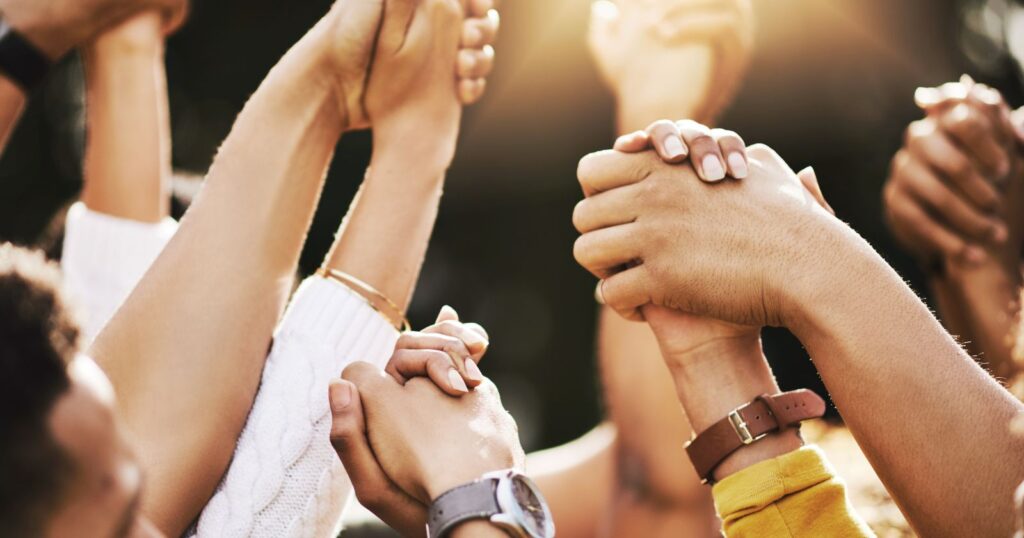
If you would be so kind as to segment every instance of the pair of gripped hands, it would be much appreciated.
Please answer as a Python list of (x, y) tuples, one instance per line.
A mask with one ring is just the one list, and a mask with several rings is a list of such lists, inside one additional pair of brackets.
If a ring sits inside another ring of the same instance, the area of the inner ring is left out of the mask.
[[(796, 173), (772, 150), (762, 145), (748, 147), (736, 133), (687, 121), (658, 121), (644, 130), (619, 137), (612, 150), (587, 155), (580, 163), (578, 174), (586, 198), (574, 210), (573, 223), (582, 234), (573, 249), (578, 262), (600, 279), (597, 298), (628, 319), (648, 321), (667, 357), (685, 356), (687, 351), (715, 339), (755, 337), (763, 325), (789, 326), (799, 318), (800, 303), (817, 293), (804, 284), (806, 275), (843, 270), (841, 257), (833, 252), (856, 250), (863, 240), (837, 219), (824, 198), (812, 168)], [(402, 336), (384, 372), (358, 362), (329, 387), (333, 414), (332, 440), (351, 477), (360, 501), (393, 527), (413, 533), (421, 530), (430, 501), (448, 489), (473, 480), (488, 471), (522, 466), (524, 457), (512, 418), (503, 409), (497, 391), (476, 366), (488, 348), (488, 335), (480, 325), (461, 322), (454, 310), (445, 306), (434, 325)], [(1012, 206), (1013, 182), (1019, 182), (1021, 131), (999, 93), (965, 79), (959, 83), (919, 91), (916, 99), (936, 128), (929, 134), (953, 141), (923, 143), (913, 124), (886, 188), (887, 215), (899, 238), (963, 260), (968, 239), (959, 248), (943, 250), (941, 241), (925, 241), (928, 222), (947, 222), (940, 212), (932, 221), (906, 219), (891, 191), (904, 188), (900, 162), (909, 159), (965, 159), (955, 174), (929, 170), (953, 193), (967, 199), (967, 188), (951, 182), (977, 177), (993, 182), (1000, 207)], [(992, 243), (1011, 244), (1010, 230), (984, 234)], [(986, 179), (1002, 173), (1007, 177), (997, 181)]]
[[(355, 363), (329, 385), (333, 418), (332, 441), (352, 480), (359, 501), (394, 528), (411, 535), (422, 531), (428, 505), (440, 494), (492, 470), (522, 467), (524, 457), (514, 421), (503, 408), (497, 391), (477, 367), (489, 344), (487, 332), (478, 324), (463, 322), (451, 307), (443, 307), (435, 323), (421, 331), (402, 334), (393, 355), (383, 372), (365, 363)], [(801, 212), (817, 208), (823, 215), (830, 211), (811, 169), (795, 174), (771, 150), (761, 145), (748, 148), (736, 133), (688, 121), (658, 121), (647, 128), (618, 138), (613, 150), (592, 154), (581, 161), (579, 173), (586, 199), (579, 204), (572, 219), (583, 234), (576, 246), (576, 258), (602, 280), (602, 299), (625, 316), (650, 322), (664, 345), (675, 348), (695, 345), (694, 339), (710, 339), (729, 334), (756, 333), (767, 321), (734, 316), (723, 322), (674, 309), (629, 282), (636, 277), (660, 286), (634, 272), (644, 271), (650, 257), (625, 245), (645, 243), (658, 249), (659, 234), (633, 228), (648, 216), (655, 226), (678, 208), (662, 205), (644, 217), (631, 212), (643, 207), (655, 207), (652, 200), (687, 196), (662, 188), (666, 180), (712, 196), (734, 191), (740, 183), (769, 181), (773, 190), (782, 190), (782, 203), (796, 205)], [(732, 234), (725, 226), (718, 231)]]

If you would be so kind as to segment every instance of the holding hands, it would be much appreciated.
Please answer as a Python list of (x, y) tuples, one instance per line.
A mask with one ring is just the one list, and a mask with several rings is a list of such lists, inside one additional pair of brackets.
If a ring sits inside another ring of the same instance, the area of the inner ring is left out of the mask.
[[(792, 283), (799, 267), (814, 263), (812, 245), (833, 222), (810, 169), (797, 176), (773, 150), (759, 144), (746, 149), (747, 177), (741, 181), (729, 181), (711, 186), (700, 180), (718, 175), (699, 174), (691, 166), (678, 166), (663, 161), (679, 160), (677, 144), (685, 141), (692, 161), (703, 162), (737, 154), (742, 144), (735, 135), (726, 131), (711, 132), (680, 141), (666, 123), (659, 123), (643, 134), (628, 135), (616, 145), (626, 149), (643, 148), (642, 139), (649, 138), (657, 152), (630, 153), (614, 150), (589, 154), (580, 163), (578, 174), (586, 199), (578, 203), (572, 220), (581, 234), (573, 250), (578, 262), (602, 280), (598, 295), (621, 315), (640, 320), (639, 308), (651, 304), (746, 326), (781, 325), (788, 314)], [(738, 174), (738, 157), (728, 170)]]
[(430, 503), (447, 490), (476, 479), (487, 472), (522, 467), (524, 457), (513, 418), (504, 410), (496, 387), (481, 375), (476, 365), (488, 347), (486, 332), (477, 324), (459, 322), (457, 312), (445, 306), (434, 325), (422, 331), (403, 334), (389, 363), (383, 372), (365, 363), (356, 363), (345, 370), (342, 380), (333, 381), (329, 389), (333, 419), (331, 439), (350, 477), (360, 502), (405, 536), (422, 536)]
[(89, 41), (106, 29), (143, 11), (161, 12), (161, 26), (164, 33), (173, 32), (184, 22), (188, 8), (188, 0), (1, 0), (0, 6), (5, 22), (23, 34), (37, 47), (52, 59), (58, 59), (73, 48)]
[(419, 121), (444, 121), (446, 126), (457, 125), (459, 104), (472, 104), (482, 96), (486, 77), (492, 69), (494, 54), (492, 46), (498, 31), (499, 19), (492, 0), (473, 0), (467, 3), (456, 0), (378, 0), (368, 1), (338, 0), (325, 20), (322, 36), (328, 44), (329, 71), (335, 74), (339, 108), (347, 131), (371, 127), (388, 129), (394, 118), (413, 118)]
[[(657, 114), (644, 117), (659, 117), (672, 113), (693, 115), (704, 122), (713, 118), (731, 99), (748, 65), (753, 46), (754, 18), (750, 0), (599, 0), (592, 5), (589, 46), (604, 79), (618, 99), (620, 108), (631, 116), (639, 106)], [(678, 108), (689, 104), (687, 111)]]
[(926, 262), (953, 261), (976, 263), (984, 259), (986, 250), (1006, 251), (1019, 260), (1021, 243), (1019, 222), (1007, 222), (1018, 219), (1024, 207), (1024, 193), (1020, 187), (1022, 172), (1021, 145), (1024, 141), (1024, 127), (1012, 120), (1009, 108), (996, 90), (977, 84), (966, 77), (961, 82), (946, 84), (939, 88), (920, 88), (915, 96), (926, 117), (911, 124), (907, 130), (904, 146), (895, 156), (884, 192), (887, 219), (897, 239)]

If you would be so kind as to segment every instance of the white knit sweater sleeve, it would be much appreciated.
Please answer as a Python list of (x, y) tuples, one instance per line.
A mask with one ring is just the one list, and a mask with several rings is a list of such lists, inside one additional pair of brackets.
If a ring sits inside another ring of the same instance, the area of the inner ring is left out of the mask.
[(200, 537), (325, 537), (338, 535), (342, 513), (353, 489), (329, 440), (331, 421), (327, 386), (350, 362), (367, 361), (382, 367), (390, 356), (399, 333), (359, 295), (338, 282), (312, 276), (302, 283), (277, 330), (255, 402), (238, 442), (232, 463), (213, 497), (200, 515), (195, 531)]
[(178, 223), (169, 217), (158, 223), (146, 223), (115, 217), (89, 210), (82, 202), (76, 202), (67, 213), (61, 265), (63, 269), (66, 288), (78, 305), (83, 333), (83, 348), (87, 346), (109, 320), (131, 292), (177, 230)]

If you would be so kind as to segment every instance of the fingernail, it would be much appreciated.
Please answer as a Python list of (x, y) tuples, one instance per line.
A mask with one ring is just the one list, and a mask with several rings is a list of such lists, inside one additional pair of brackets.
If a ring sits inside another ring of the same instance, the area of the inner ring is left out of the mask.
[(964, 257), (968, 262), (973, 263), (979, 263), (983, 262), (985, 258), (985, 254), (983, 250), (975, 246), (967, 246), (964, 251)]
[(1008, 238), (1008, 230), (1006, 226), (1002, 223), (998, 223), (993, 226), (991, 233), (992, 240), (1000, 244), (1005, 242)]
[(673, 159), (681, 157), (685, 155), (685, 149), (680, 138), (674, 135), (670, 135), (665, 138), (664, 144), (665, 150), (669, 158)]
[(471, 359), (465, 359), (465, 366), (467, 373), (468, 377), (476, 381), (483, 381), (483, 375), (476, 363)]
[(702, 162), (702, 165), (706, 180), (711, 181), (717, 181), (722, 180), (725, 176), (725, 171), (721, 162), (716, 155), (706, 155)]
[(748, 176), (748, 169), (746, 161), (739, 153), (733, 153), (728, 156), (729, 167), (731, 168), (734, 175), (737, 179), (742, 179)]
[(343, 411), (348, 408), (352, 401), (352, 397), (350, 387), (344, 383), (332, 383), (330, 386), (330, 402), (332, 410), (337, 413)]
[(449, 382), (452, 388), (456, 390), (464, 393), (468, 392), (468, 388), (465, 383), (461, 376), (457, 370), (451, 367), (448, 372)]

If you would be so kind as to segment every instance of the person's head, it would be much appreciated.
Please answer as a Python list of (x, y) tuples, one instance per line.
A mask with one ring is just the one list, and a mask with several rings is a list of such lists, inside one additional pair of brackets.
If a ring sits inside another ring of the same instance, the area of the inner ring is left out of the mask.
[(107, 537), (127, 535), (135, 530), (141, 473), (115, 421), (112, 386), (92, 360), (78, 354), (78, 328), (68, 305), (60, 291), (60, 272), (40, 254), (3, 243), (0, 247), (0, 440), (0, 534), (7, 536), (86, 536)]

